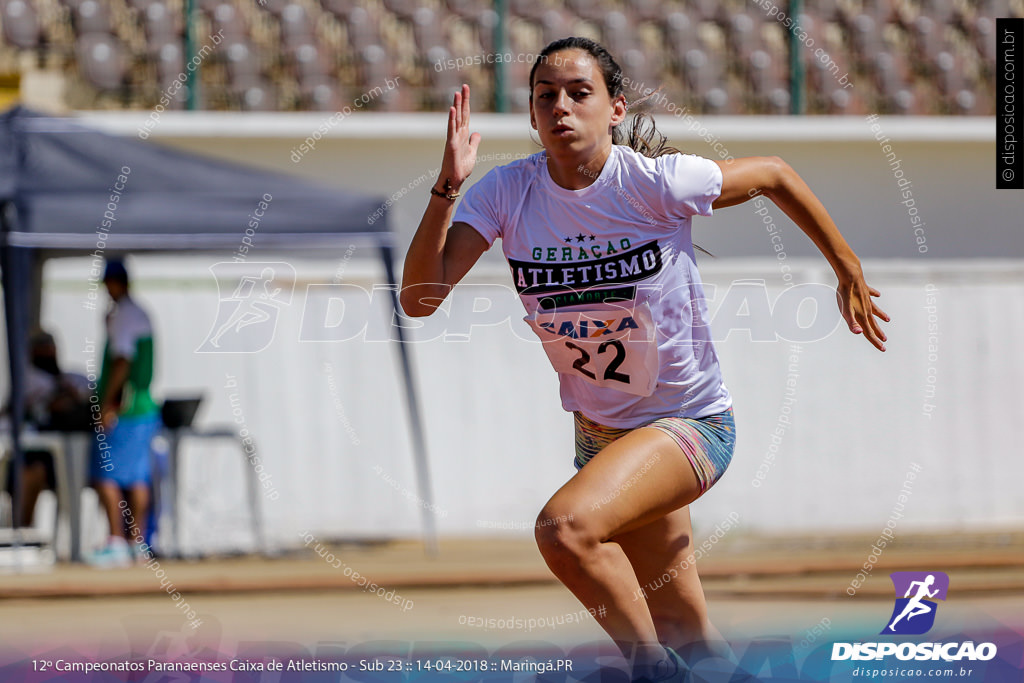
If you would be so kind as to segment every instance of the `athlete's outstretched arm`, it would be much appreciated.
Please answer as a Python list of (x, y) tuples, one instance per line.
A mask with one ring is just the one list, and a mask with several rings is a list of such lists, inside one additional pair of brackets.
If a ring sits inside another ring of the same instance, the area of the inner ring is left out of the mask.
[(830, 263), (839, 281), (837, 290), (841, 312), (851, 331), (856, 334), (862, 334), (878, 349), (884, 351), (886, 338), (879, 321), (890, 321), (889, 316), (870, 299), (881, 294), (865, 282), (860, 261), (843, 237), (823, 205), (803, 180), (791, 167), (778, 157), (751, 157), (736, 159), (730, 163), (718, 162), (723, 174), (722, 195), (712, 204), (715, 209), (736, 205), (759, 195), (765, 195), (784, 211), (810, 238)]
[[(431, 194), (426, 209), (406, 255), (400, 299), (403, 308), (409, 316), (426, 316), (432, 313), (488, 247), (486, 240), (475, 230), (465, 223), (457, 223), (449, 227), (454, 210), (454, 201)], [(462, 185), (472, 172), (480, 139), (480, 133), (469, 134), (469, 85), (463, 85), (461, 91), (455, 94), (449, 113), (446, 144), (439, 178), (433, 188), (443, 193), (458, 193)]]

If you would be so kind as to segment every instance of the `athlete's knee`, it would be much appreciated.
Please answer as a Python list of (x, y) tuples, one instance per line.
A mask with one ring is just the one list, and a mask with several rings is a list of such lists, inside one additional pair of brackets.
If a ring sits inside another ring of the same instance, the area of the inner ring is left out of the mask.
[(535, 537), (540, 551), (549, 561), (558, 557), (578, 558), (594, 548), (601, 540), (586, 521), (585, 516), (578, 515), (570, 508), (555, 504), (548, 503), (538, 516), (535, 527)]

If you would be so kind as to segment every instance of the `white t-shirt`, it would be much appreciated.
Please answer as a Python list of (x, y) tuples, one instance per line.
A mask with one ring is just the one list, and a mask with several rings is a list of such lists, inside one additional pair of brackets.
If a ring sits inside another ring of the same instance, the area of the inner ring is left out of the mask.
[(137, 351), (137, 343), (140, 339), (153, 336), (152, 327), (149, 317), (144, 310), (140, 307), (130, 297), (125, 296), (122, 300), (116, 303), (111, 310), (107, 319), (107, 332), (111, 355), (115, 358), (125, 358), (131, 361), (135, 359)]
[(575, 192), (556, 185), (547, 171), (545, 151), (494, 169), (468, 189), (452, 220), (469, 224), (491, 244), (499, 237), (512, 272), (513, 282), (528, 314), (526, 319), (541, 339), (559, 378), (562, 406), (610, 427), (631, 428), (664, 416), (703, 417), (727, 410), (733, 403), (722, 379), (709, 328), (706, 302), (694, 259), (691, 232), (692, 215), (712, 215), (712, 202), (721, 194), (722, 174), (716, 163), (695, 155), (672, 154), (650, 159), (622, 145), (615, 145), (595, 183)]

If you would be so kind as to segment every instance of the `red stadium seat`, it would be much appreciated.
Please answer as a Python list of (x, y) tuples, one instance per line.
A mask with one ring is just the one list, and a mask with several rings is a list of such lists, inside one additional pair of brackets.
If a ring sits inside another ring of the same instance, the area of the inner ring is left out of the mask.
[[(358, 64), (362, 76), (360, 93), (364, 93), (378, 87), (383, 87), (387, 79), (393, 78), (396, 72), (388, 53), (381, 45), (372, 45), (362, 50)], [(367, 104), (366, 109), (376, 109), (386, 105), (395, 95), (393, 91), (386, 91), (378, 98)]]
[(620, 57), (628, 51), (636, 47), (635, 35), (636, 31), (625, 13), (618, 11), (611, 11), (606, 14), (602, 21), (602, 41), (605, 47), (615, 56)]
[(946, 49), (945, 40), (943, 36), (943, 27), (938, 25), (931, 17), (922, 15), (915, 20), (911, 31), (914, 53), (921, 61), (934, 62), (938, 54)]
[[(248, 106), (318, 109), (401, 74), (403, 87), (372, 108), (443, 109), (455, 82), (471, 81), (484, 109), (493, 101), (493, 68), (487, 64), (447, 75), (434, 73), (431, 55), (492, 53), (497, 16), (489, 0), (253, 0), (195, 0), (202, 31), (220, 32), (225, 38), (202, 77), (212, 107), (243, 107), (242, 90), (250, 92)], [(810, 111), (819, 113), (872, 111), (992, 115), (991, 88), (995, 68), (994, 17), (1022, 15), (1021, 0), (805, 0), (799, 23), (815, 47), (801, 49)], [(505, 50), (533, 54), (546, 44), (569, 35), (595, 35), (611, 51), (631, 78), (652, 88), (664, 84), (670, 97), (695, 111), (730, 113), (778, 113), (789, 88), (788, 36), (776, 19), (746, 0), (507, 0), (509, 16)], [(96, 52), (124, 65), (124, 91), (135, 103), (150, 99), (157, 80), (163, 82), (179, 62), (183, 25), (178, 0), (0, 0), (0, 27), (5, 45), (76, 60), (79, 36), (90, 35)], [(508, 96), (512, 109), (525, 109), (530, 62), (506, 66)], [(847, 72), (856, 80), (856, 91), (840, 88), (835, 78)], [(76, 65), (83, 75), (114, 67), (93, 63)], [(823, 47), (830, 59), (823, 65), (813, 52)], [(175, 58), (162, 61), (158, 55), (166, 52)]]
[(314, 32), (314, 26), (307, 10), (304, 6), (294, 2), (282, 8), (280, 16), (280, 33), (283, 44), (289, 45), (305, 43), (312, 39)]
[(240, 102), (241, 109), (245, 111), (273, 111), (277, 109), (277, 96), (276, 89), (269, 83), (263, 81), (259, 81), (247, 85), (236, 92)]
[(626, 88), (625, 94), (628, 103), (641, 98), (647, 94), (642, 91), (657, 89), (661, 84), (657, 66), (644, 50), (634, 48), (624, 52), (620, 60), (624, 75), (631, 79), (631, 84), (640, 84), (636, 87)]
[(714, 21), (720, 17), (720, 12), (724, 13), (728, 11), (720, 3), (713, 0), (688, 0), (689, 12), (697, 21)]
[(954, 114), (963, 115), (983, 115), (987, 113), (985, 108), (978, 97), (970, 90), (965, 89), (956, 94), (952, 101), (952, 109)]
[[(820, 0), (815, 4), (814, 15), (820, 20), (826, 22), (831, 22), (839, 20), (839, 2), (836, 0)], [(804, 12), (808, 11), (805, 5)]]
[(763, 98), (774, 89), (781, 86), (771, 57), (766, 51), (758, 49), (751, 52), (746, 61), (746, 68), (748, 76), (748, 81), (755, 96)]
[(289, 60), (292, 64), (296, 77), (300, 83), (326, 80), (331, 70), (330, 60), (322, 49), (313, 41), (292, 46), (288, 53)]
[[(282, 12), (293, 0), (257, 0), (257, 6), (261, 9), (279, 18)], [(199, 0), (200, 3), (205, 3), (207, 2), (216, 3), (224, 0)]]
[(730, 16), (726, 26), (726, 33), (731, 55), (741, 64), (747, 62), (751, 53), (761, 49), (762, 43), (759, 33), (760, 23), (749, 14), (740, 11)]
[(168, 6), (157, 0), (152, 0), (142, 12), (142, 21), (146, 37), (151, 43), (160, 44), (169, 39), (183, 35), (183, 20), (180, 14), (171, 12)]
[(434, 47), (443, 47), (448, 44), (441, 23), (441, 19), (433, 9), (422, 7), (416, 10), (413, 15), (413, 33), (417, 51), (421, 54)]
[(245, 22), (241, 15), (234, 5), (229, 2), (222, 1), (210, 10), (211, 25), (214, 32), (222, 31), (225, 39), (245, 39), (249, 33)]
[(684, 74), (687, 86), (690, 90), (699, 95), (709, 92), (711, 89), (722, 85), (724, 73), (724, 64), (712, 54), (701, 49), (693, 48), (686, 52), (684, 58)]
[(455, 15), (465, 20), (472, 22), (477, 21), (479, 14), (490, 7), (490, 3), (485, 0), (446, 0), (446, 8)]
[(349, 47), (352, 55), (358, 55), (368, 48), (379, 45), (381, 41), (379, 23), (376, 15), (361, 7), (356, 7), (351, 11), (345, 24)]
[(700, 99), (702, 106), (703, 113), (717, 115), (738, 113), (736, 98), (725, 88), (721, 87), (714, 87), (707, 91)]
[(494, 31), (498, 21), (498, 15), (491, 9), (486, 9), (478, 15), (475, 27), (477, 38), (484, 53), (489, 53), (494, 51)]
[(935, 65), (936, 83), (941, 94), (950, 101), (962, 90), (964, 85), (962, 60), (958, 59), (951, 51), (943, 51), (936, 56)]
[(609, 6), (607, 0), (566, 0), (566, 6), (572, 13), (583, 19), (597, 23), (601, 22), (609, 11), (611, 11), (616, 8)]
[(106, 33), (89, 33), (80, 36), (76, 42), (76, 54), (80, 72), (87, 82), (101, 91), (116, 91), (122, 89), (127, 71), (127, 60), (123, 46), (114, 36)]
[(416, 11), (420, 6), (416, 0), (383, 0), (383, 5), (386, 10), (392, 13), (402, 20), (411, 22)]
[(908, 74), (891, 52), (883, 50), (876, 53), (870, 61), (872, 77), (876, 89), (882, 93), (894, 93), (905, 86)]
[(523, 18), (535, 22), (539, 22), (547, 8), (544, 3), (539, 0), (508, 0), (507, 4), (510, 16)]
[(977, 16), (970, 26), (970, 35), (981, 57), (990, 70), (994, 70), (996, 62), (995, 28), (996, 28), (994, 19), (988, 16)]
[(246, 39), (234, 39), (222, 44), (220, 49), (226, 60), (229, 82), (234, 85), (251, 83), (258, 75), (260, 70), (256, 55)]
[(658, 22), (664, 19), (665, 13), (665, 9), (668, 5), (660, 0), (632, 0), (627, 4), (627, 8), (634, 14), (637, 22)]
[(112, 33), (113, 27), (109, 8), (105, 0), (83, 0), (75, 9), (73, 15), (73, 22), (76, 33), (80, 35), (87, 34)]
[(839, 115), (851, 113), (850, 111), (853, 100), (848, 90), (838, 87), (828, 93), (827, 102), (827, 112), (830, 114)]
[(4, 40), (21, 49), (32, 49), (39, 45), (42, 35), (42, 29), (35, 8), (25, 0), (10, 0), (0, 6), (0, 19), (2, 23)]
[(155, 43), (152, 53), (152, 57), (157, 69), (157, 80), (162, 90), (184, 71), (185, 63), (182, 41), (178, 38), (164, 38), (165, 42)]
[(340, 99), (337, 89), (332, 80), (328, 79), (303, 81), (300, 84), (300, 93), (303, 109), (314, 111), (338, 111), (344, 106)]
[(559, 11), (555, 10), (549, 10), (543, 14), (540, 20), (542, 35), (542, 42), (546, 45), (571, 34), (571, 24), (566, 15)]
[(907, 3), (891, 0), (863, 0), (863, 13), (871, 16), (879, 27), (889, 23), (899, 20), (898, 11), (901, 7)]
[(664, 27), (666, 38), (666, 42), (670, 50), (671, 54), (680, 56), (685, 54), (687, 50), (697, 47), (697, 26), (685, 12), (673, 12), (667, 16)]
[(343, 23), (347, 22), (352, 11), (356, 9), (358, 6), (355, 0), (321, 0), (322, 8), (334, 16)]
[[(168, 91), (174, 81), (178, 79), (185, 70), (185, 61), (181, 38), (166, 38), (164, 43), (152, 43), (153, 48), (151, 58), (155, 65), (157, 76), (156, 86), (161, 94)], [(171, 102), (164, 106), (169, 109), (184, 109), (187, 93), (184, 88), (177, 89), (171, 97)]]

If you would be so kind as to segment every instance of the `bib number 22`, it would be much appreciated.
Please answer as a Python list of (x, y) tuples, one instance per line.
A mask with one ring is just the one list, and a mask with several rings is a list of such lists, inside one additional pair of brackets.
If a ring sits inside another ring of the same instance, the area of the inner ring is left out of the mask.
[(603, 388), (612, 389), (639, 396), (651, 396), (656, 386), (659, 367), (655, 328), (649, 306), (645, 303), (638, 303), (629, 309), (606, 309), (582, 311), (561, 311), (525, 318), (542, 341), (544, 350), (556, 372)]
[[(614, 339), (601, 343), (596, 350), (599, 355), (604, 354), (611, 349), (615, 352), (605, 367), (602, 374), (602, 379), (608, 381), (615, 381), (630, 385), (630, 375), (618, 371), (626, 358), (626, 349), (621, 341)], [(592, 359), (589, 351), (567, 340), (564, 345), (569, 349), (578, 353), (579, 357), (572, 363), (572, 367), (583, 375), (593, 380), (597, 380), (597, 374), (588, 367)]]

